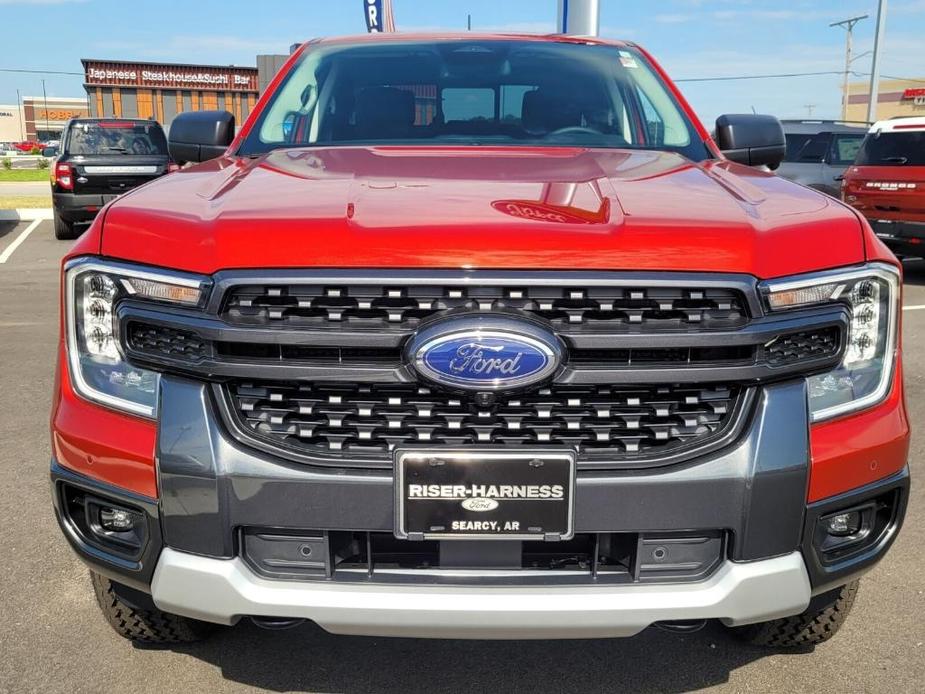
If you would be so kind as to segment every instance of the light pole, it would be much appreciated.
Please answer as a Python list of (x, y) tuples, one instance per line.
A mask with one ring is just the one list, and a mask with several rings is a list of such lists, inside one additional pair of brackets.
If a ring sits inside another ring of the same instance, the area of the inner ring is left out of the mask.
[(878, 101), (880, 63), (880, 50), (884, 35), (887, 9), (887, 0), (879, 0), (876, 31), (874, 45), (871, 70), (870, 91), (867, 120), (872, 123), (876, 121), (876, 117)]
[(597, 37), (599, 32), (600, 0), (558, 0), (558, 33), (568, 35)]
[(842, 120), (847, 120), (848, 107), (849, 103), (849, 79), (850, 65), (852, 61), (852, 42), (854, 26), (860, 21), (870, 16), (865, 14), (830, 24), (829, 27), (840, 27), (846, 29), (846, 55), (843, 85), (843, 95)]

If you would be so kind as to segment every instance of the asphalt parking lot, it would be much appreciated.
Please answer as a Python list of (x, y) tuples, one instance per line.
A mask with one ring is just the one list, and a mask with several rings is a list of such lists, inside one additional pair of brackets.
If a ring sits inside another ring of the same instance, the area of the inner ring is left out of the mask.
[[(909, 692), (925, 688), (925, 538), (925, 440), (921, 427), (914, 438), (911, 459), (915, 481), (905, 528), (887, 559), (865, 578), (851, 620), (835, 639), (817, 648), (798, 652), (779, 652), (744, 647), (714, 624), (693, 635), (675, 635), (651, 629), (632, 639), (543, 642), (426, 641), (332, 636), (311, 625), (284, 632), (265, 632), (245, 622), (206, 643), (161, 650), (136, 647), (116, 636), (97, 611), (86, 570), (69, 550), (52, 516), (47, 475), (49, 457), (48, 418), (58, 321), (58, 265), (69, 244), (54, 239), (50, 222), (13, 224), (0, 222), (0, 585), (0, 692), (153, 692), (300, 691), (323, 692), (539, 692), (686, 691), (711, 687), (720, 691)], [(912, 420), (920, 426), (925, 420), (925, 261), (907, 265), (904, 323), (906, 381)]]

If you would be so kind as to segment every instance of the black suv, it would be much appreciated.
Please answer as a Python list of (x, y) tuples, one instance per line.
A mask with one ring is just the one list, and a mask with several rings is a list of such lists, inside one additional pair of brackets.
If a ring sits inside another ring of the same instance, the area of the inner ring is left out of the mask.
[(175, 167), (169, 159), (165, 133), (157, 121), (133, 119), (71, 119), (65, 128), (60, 147), (60, 152), (52, 169), (51, 178), (56, 239), (75, 239), (80, 233), (75, 224), (92, 221), (102, 206), (119, 195), (168, 172)]
[(776, 172), (780, 176), (835, 197), (840, 197), (841, 182), (847, 167), (852, 164), (862, 141), (868, 130), (868, 124), (837, 121), (811, 120), (782, 120), (787, 146), (785, 159)]

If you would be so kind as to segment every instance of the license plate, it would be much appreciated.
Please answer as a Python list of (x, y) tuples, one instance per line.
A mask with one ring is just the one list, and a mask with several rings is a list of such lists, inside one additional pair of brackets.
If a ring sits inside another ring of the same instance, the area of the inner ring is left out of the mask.
[(395, 454), (396, 537), (403, 539), (440, 539), (567, 540), (573, 536), (573, 508), (575, 477), (575, 455), (569, 452), (490, 452), (399, 450)]

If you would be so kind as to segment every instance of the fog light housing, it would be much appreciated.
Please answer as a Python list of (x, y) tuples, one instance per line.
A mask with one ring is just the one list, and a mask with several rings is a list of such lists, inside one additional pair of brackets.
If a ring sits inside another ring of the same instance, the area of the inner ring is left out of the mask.
[(816, 545), (824, 557), (831, 559), (843, 556), (847, 552), (852, 552), (868, 544), (875, 539), (874, 532), (878, 524), (878, 503), (868, 502), (860, 505), (840, 509), (820, 517), (816, 525)]
[(107, 507), (101, 507), (99, 513), (99, 518), (100, 526), (105, 530), (113, 532), (123, 532), (131, 530), (134, 526), (136, 521), (136, 515), (126, 509)]
[(147, 520), (144, 512), (114, 499), (100, 496), (68, 484), (62, 485), (63, 512), (68, 521), (84, 542), (107, 552), (121, 557), (134, 559), (139, 556), (145, 544), (147, 533)]
[(857, 534), (861, 528), (861, 512), (856, 510), (833, 514), (824, 519), (826, 530), (829, 535), (836, 537), (845, 537)]

